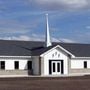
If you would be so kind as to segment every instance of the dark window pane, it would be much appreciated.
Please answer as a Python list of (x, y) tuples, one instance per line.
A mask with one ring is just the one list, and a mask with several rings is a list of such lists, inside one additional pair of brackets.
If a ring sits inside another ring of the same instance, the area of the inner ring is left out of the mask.
[(5, 61), (1, 61), (1, 69), (5, 69)]
[(60, 63), (57, 63), (57, 72), (60, 72)]
[(32, 68), (32, 61), (28, 61), (28, 70), (31, 70)]
[(84, 68), (87, 68), (87, 61), (84, 61)]
[(15, 69), (19, 69), (19, 61), (15, 61), (15, 67), (14, 65)]
[(55, 72), (55, 63), (53, 63), (53, 72)]

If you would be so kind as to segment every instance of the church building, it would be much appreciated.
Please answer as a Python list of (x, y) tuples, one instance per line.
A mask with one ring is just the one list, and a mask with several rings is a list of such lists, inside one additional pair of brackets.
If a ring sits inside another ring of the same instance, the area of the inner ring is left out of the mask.
[(48, 20), (48, 15), (46, 15), (46, 22), (47, 20), (46, 27), (46, 38), (45, 42), (41, 41), (23, 41), (5, 40), (0, 40), (0, 76), (20, 76), (36, 76), (34, 75), (43, 76), (54, 76), (71, 75), (86, 75), (90, 74), (90, 44), (86, 44), (72, 43), (52, 42), (51, 43)]

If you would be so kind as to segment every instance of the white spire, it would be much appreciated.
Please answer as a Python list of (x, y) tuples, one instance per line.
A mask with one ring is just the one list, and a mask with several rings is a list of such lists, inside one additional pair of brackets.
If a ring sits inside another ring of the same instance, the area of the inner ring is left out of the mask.
[(49, 28), (48, 19), (48, 14), (46, 14), (46, 47), (48, 47), (52, 45), (50, 38)]

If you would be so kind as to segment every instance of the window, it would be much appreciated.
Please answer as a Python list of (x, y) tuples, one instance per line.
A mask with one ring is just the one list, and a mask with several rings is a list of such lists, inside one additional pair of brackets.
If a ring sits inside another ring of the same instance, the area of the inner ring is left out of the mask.
[(0, 61), (0, 69), (5, 69), (5, 61)]
[(19, 61), (15, 61), (14, 64), (15, 69), (19, 69)]
[(87, 68), (87, 61), (84, 61), (84, 68)]
[(60, 72), (60, 63), (57, 63), (57, 72)]
[(53, 63), (53, 72), (55, 72), (55, 63)]
[(28, 61), (27, 66), (28, 70), (32, 70), (32, 61)]

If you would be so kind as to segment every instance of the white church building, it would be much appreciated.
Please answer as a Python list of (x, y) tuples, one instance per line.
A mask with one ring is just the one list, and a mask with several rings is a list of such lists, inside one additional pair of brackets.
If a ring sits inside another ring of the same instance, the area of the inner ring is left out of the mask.
[(50, 38), (48, 22), (48, 14), (47, 16), (47, 21), (46, 28), (47, 26), (46, 33), (46, 38), (45, 42), (37, 41), (22, 41), (4, 40), (0, 40), (0, 76), (5, 75), (5, 76), (9, 75), (26, 76), (34, 75), (45, 76), (50, 76), (73, 75), (83, 75), (90, 74), (90, 44), (86, 44), (70, 43), (52, 42), (51, 42)]

